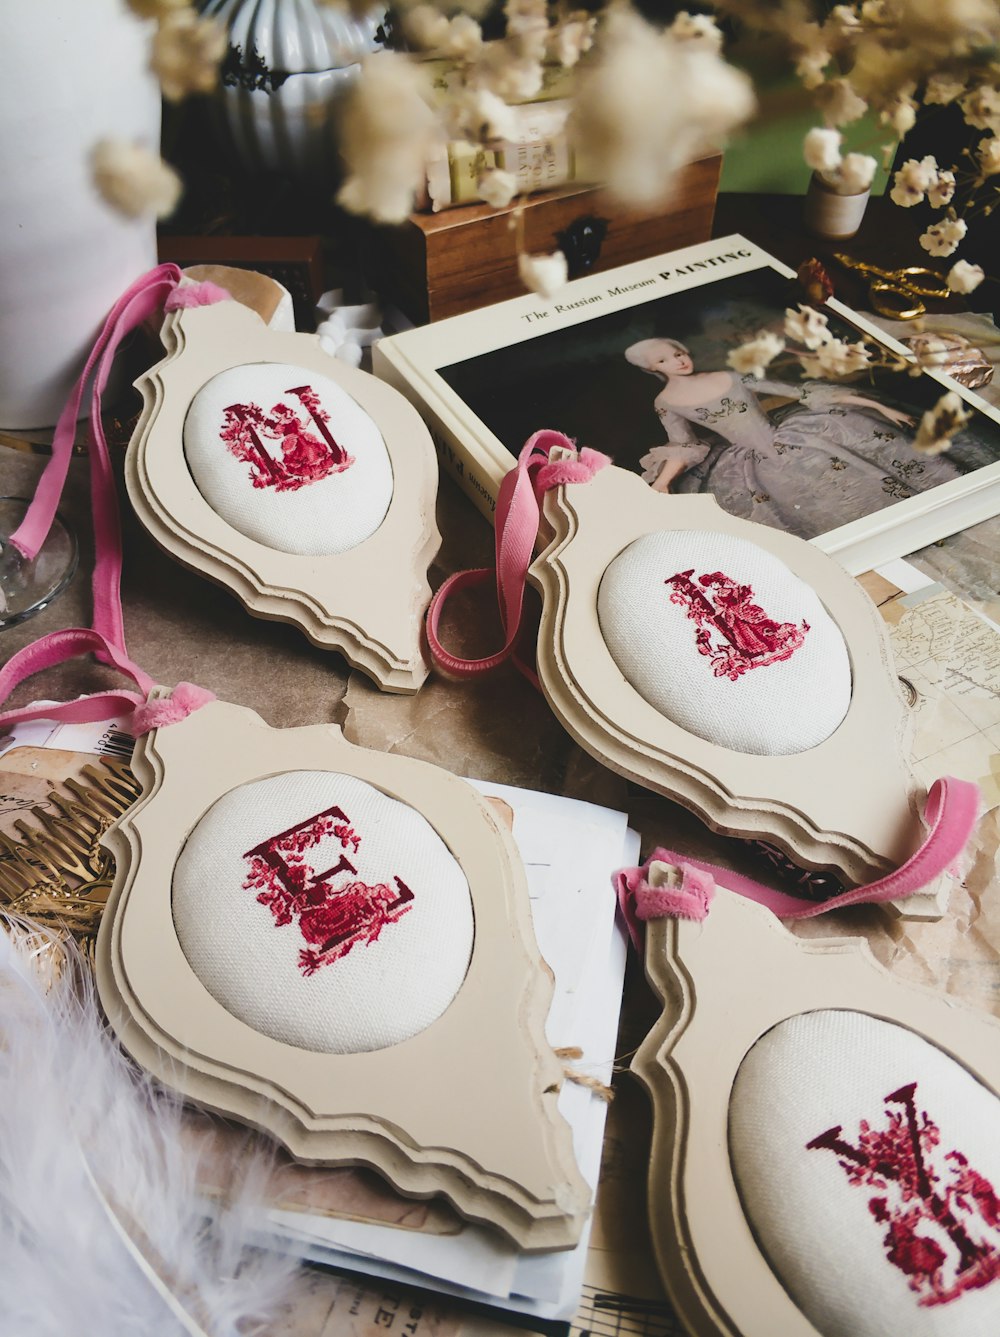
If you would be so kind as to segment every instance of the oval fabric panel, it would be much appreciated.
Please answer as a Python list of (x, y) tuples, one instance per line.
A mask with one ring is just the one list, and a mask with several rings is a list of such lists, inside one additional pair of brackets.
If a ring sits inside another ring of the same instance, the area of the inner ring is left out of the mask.
[(823, 1337), (996, 1337), (1000, 1323), (1000, 1101), (950, 1056), (907, 1029), (860, 1012), (825, 1010), (789, 1018), (762, 1037), (744, 1058), (730, 1096), (729, 1136), (732, 1167), (746, 1216), (779, 1281)]
[(184, 453), (196, 485), (210, 507), (238, 532), (272, 549), (302, 555), (330, 555), (350, 550), (372, 535), (383, 522), (393, 494), (392, 466), (380, 431), (368, 413), (330, 377), (291, 364), (256, 363), (234, 367), (211, 378), (193, 398), (184, 423)]
[(658, 712), (695, 735), (735, 751), (774, 756), (803, 752), (830, 737), (845, 717), (851, 698), (851, 666), (844, 638), (813, 590), (770, 553), (745, 539), (707, 531), (660, 531), (643, 536), (624, 549), (605, 569), (598, 595), (598, 619), (609, 652), (627, 681)]
[(193, 829), (177, 861), (173, 875), (172, 912), (180, 947), (197, 978), (228, 1012), (273, 1039), (319, 1052), (348, 1053), (382, 1049), (420, 1033), (445, 1011), (465, 980), (473, 945), (473, 909), (467, 880), (454, 856), (421, 813), (355, 777), (333, 772), (304, 771), (281, 774), (234, 789), (218, 800)]

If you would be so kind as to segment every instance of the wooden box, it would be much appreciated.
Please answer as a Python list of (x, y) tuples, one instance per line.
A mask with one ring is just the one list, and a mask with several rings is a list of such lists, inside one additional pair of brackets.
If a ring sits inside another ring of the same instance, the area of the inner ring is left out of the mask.
[[(518, 237), (514, 205), (498, 210), (485, 205), (472, 205), (431, 213), (416, 213), (398, 227), (370, 227), (362, 235), (362, 251), (369, 283), (414, 321), (422, 324), (461, 313), (524, 293), (517, 271)], [(711, 235), (722, 155), (714, 155), (689, 164), (679, 175), (667, 203), (651, 213), (625, 209), (597, 189), (575, 186), (532, 196), (523, 201), (523, 249), (535, 254), (564, 249), (570, 262), (570, 279), (594, 273), (708, 239)]]

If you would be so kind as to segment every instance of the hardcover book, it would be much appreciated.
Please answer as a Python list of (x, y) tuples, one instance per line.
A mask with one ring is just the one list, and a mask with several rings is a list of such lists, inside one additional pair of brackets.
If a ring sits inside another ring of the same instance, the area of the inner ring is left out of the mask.
[[(673, 492), (710, 492), (726, 511), (812, 539), (856, 575), (1000, 513), (1000, 412), (943, 373), (866, 370), (845, 381), (810, 380), (790, 353), (779, 354), (760, 378), (739, 374), (727, 365), (728, 354), (764, 329), (781, 333), (786, 310), (806, 300), (793, 271), (742, 236), (732, 235), (577, 280), (550, 300), (528, 295), (382, 339), (374, 348), (374, 370), (409, 397), (432, 427), (443, 464), (491, 521), (500, 482), (528, 437), (539, 428), (553, 428), (641, 473), (652, 488)], [(948, 389), (958, 392), (972, 415), (944, 455), (930, 456), (913, 448), (919, 419)], [(834, 336), (854, 342), (864, 336), (912, 359), (907, 347), (840, 302), (831, 299), (823, 308)]]

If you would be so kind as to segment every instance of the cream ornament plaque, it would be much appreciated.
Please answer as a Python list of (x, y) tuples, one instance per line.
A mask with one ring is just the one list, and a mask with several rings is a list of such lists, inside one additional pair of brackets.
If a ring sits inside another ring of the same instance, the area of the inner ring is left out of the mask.
[(230, 589), (253, 615), (295, 623), (318, 646), (337, 650), (387, 691), (416, 692), (428, 673), (421, 647), (421, 618), (430, 594), (425, 572), (440, 543), (434, 512), (437, 482), (436, 456), (429, 433), (413, 408), (383, 381), (328, 357), (315, 336), (269, 329), (255, 312), (235, 301), (171, 310), (161, 328), (166, 357), (137, 382), (145, 404), (126, 459), (126, 484), (136, 513), (157, 542), (181, 562)]
[(858, 939), (803, 939), (792, 936), (769, 911), (719, 886), (706, 920), (662, 918), (646, 925), (646, 972), (665, 1009), (631, 1064), (653, 1098), (654, 1117), (649, 1196), (654, 1252), (674, 1309), (692, 1337), (870, 1337), (909, 1332), (916, 1337), (993, 1337), (1000, 1325), (1000, 1022), (931, 991), (901, 983), (877, 963)]
[[(903, 864), (920, 843), (920, 787), (906, 760), (907, 710), (892, 663), (886, 631), (867, 594), (839, 565), (808, 542), (726, 514), (711, 497), (659, 495), (627, 471), (608, 465), (585, 481), (559, 484), (544, 493), (542, 512), (548, 543), (527, 574), (544, 598), (537, 653), (540, 685), (558, 718), (583, 748), (626, 777), (680, 802), (718, 832), (768, 842), (805, 869), (830, 871), (850, 887), (869, 883)], [(905, 903), (909, 914), (935, 914), (940, 881)]]
[(250, 710), (212, 701), (184, 720), (140, 737), (132, 764), (143, 795), (106, 838), (117, 867), (98, 945), (97, 978), (102, 1003), (123, 1044), (144, 1067), (200, 1104), (267, 1130), (305, 1163), (375, 1167), (401, 1192), (422, 1198), (440, 1192), (467, 1218), (496, 1226), (528, 1252), (573, 1247), (589, 1209), (590, 1193), (576, 1166), (569, 1129), (555, 1107), (563, 1069), (543, 1036), (552, 980), (535, 945), (523, 872), (511, 840), (474, 789), (437, 767), (348, 745), (335, 725), (274, 731)]

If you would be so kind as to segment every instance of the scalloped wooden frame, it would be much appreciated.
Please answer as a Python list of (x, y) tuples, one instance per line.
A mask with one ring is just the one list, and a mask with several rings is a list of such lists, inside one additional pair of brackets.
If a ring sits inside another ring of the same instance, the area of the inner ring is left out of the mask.
[(933, 991), (899, 981), (875, 961), (863, 939), (804, 939), (791, 934), (764, 908), (720, 887), (705, 921), (663, 919), (646, 924), (645, 973), (665, 1008), (630, 1065), (651, 1095), (654, 1115), (649, 1181), (650, 1222), (657, 1265), (679, 1319), (693, 1337), (823, 1337), (787, 1293), (758, 1246), (742, 1207), (729, 1155), (728, 1122), (731, 1091), (742, 1060), (761, 1036), (785, 1019), (818, 1009), (850, 1009), (898, 1024), (946, 1052), (996, 1095), (1000, 1095), (1000, 1022)]
[[(553, 983), (535, 943), (523, 870), (516, 849), (483, 797), (463, 781), (428, 763), (356, 748), (332, 725), (276, 730), (245, 708), (213, 701), (183, 721), (139, 739), (132, 764), (144, 794), (103, 839), (115, 857), (116, 874), (97, 945), (97, 979), (101, 1001), (124, 1046), (155, 1076), (202, 1105), (265, 1129), (302, 1162), (368, 1166), (383, 1174), (400, 1193), (420, 1198), (442, 1193), (464, 1217), (498, 1227), (527, 1252), (575, 1246), (592, 1196), (576, 1165), (570, 1129), (555, 1107), (564, 1073), (543, 1032)], [(233, 1016), (206, 990), (185, 959), (172, 920), (171, 893), (174, 864), (192, 828), (220, 796), (254, 780), (292, 770), (331, 770), (354, 775), (418, 810), (447, 844), (468, 878), (476, 926), (467, 978), (447, 1010), (421, 1033), (387, 1049), (351, 1054), (323, 1054), (270, 1039)]]
[[(272, 330), (247, 306), (228, 300), (208, 306), (183, 309), (167, 315), (161, 332), (167, 356), (135, 382), (145, 404), (126, 456), (125, 483), (135, 511), (156, 542), (180, 562), (231, 590), (252, 615), (295, 623), (315, 645), (336, 650), (385, 690), (410, 694), (418, 689), (429, 672), (422, 649), (422, 616), (431, 595), (426, 572), (441, 543), (435, 517), (437, 461), (432, 439), (416, 411), (399, 393), (375, 377), (339, 362), (322, 350), (317, 336)], [(197, 488), (183, 453), (183, 425), (192, 398), (213, 376), (232, 367), (255, 362), (289, 362), (335, 380), (376, 422), (385, 443), (393, 474), (393, 494), (383, 523), (368, 539), (344, 553), (307, 557), (275, 550), (240, 533), (215, 512)]]
[[(538, 669), (543, 691), (562, 724), (583, 748), (619, 773), (686, 806), (718, 833), (773, 842), (804, 867), (835, 870), (848, 884), (865, 884), (903, 863), (922, 838), (917, 806), (924, 793), (904, 758), (908, 713), (893, 667), (886, 627), (865, 591), (833, 559), (799, 538), (729, 515), (709, 496), (659, 494), (630, 472), (610, 465), (586, 483), (561, 486), (546, 494), (542, 514), (554, 537), (529, 570), (529, 578), (542, 594), (543, 608), (538, 640)], [(598, 586), (610, 562), (633, 541), (650, 532), (689, 529), (736, 535), (772, 553), (816, 591), (845, 638), (852, 666), (852, 697), (845, 719), (829, 739), (803, 753), (771, 757), (736, 752), (694, 735), (661, 714), (624, 679), (602, 636), (597, 613)], [(901, 903), (910, 917), (937, 916), (941, 881), (927, 892)]]

